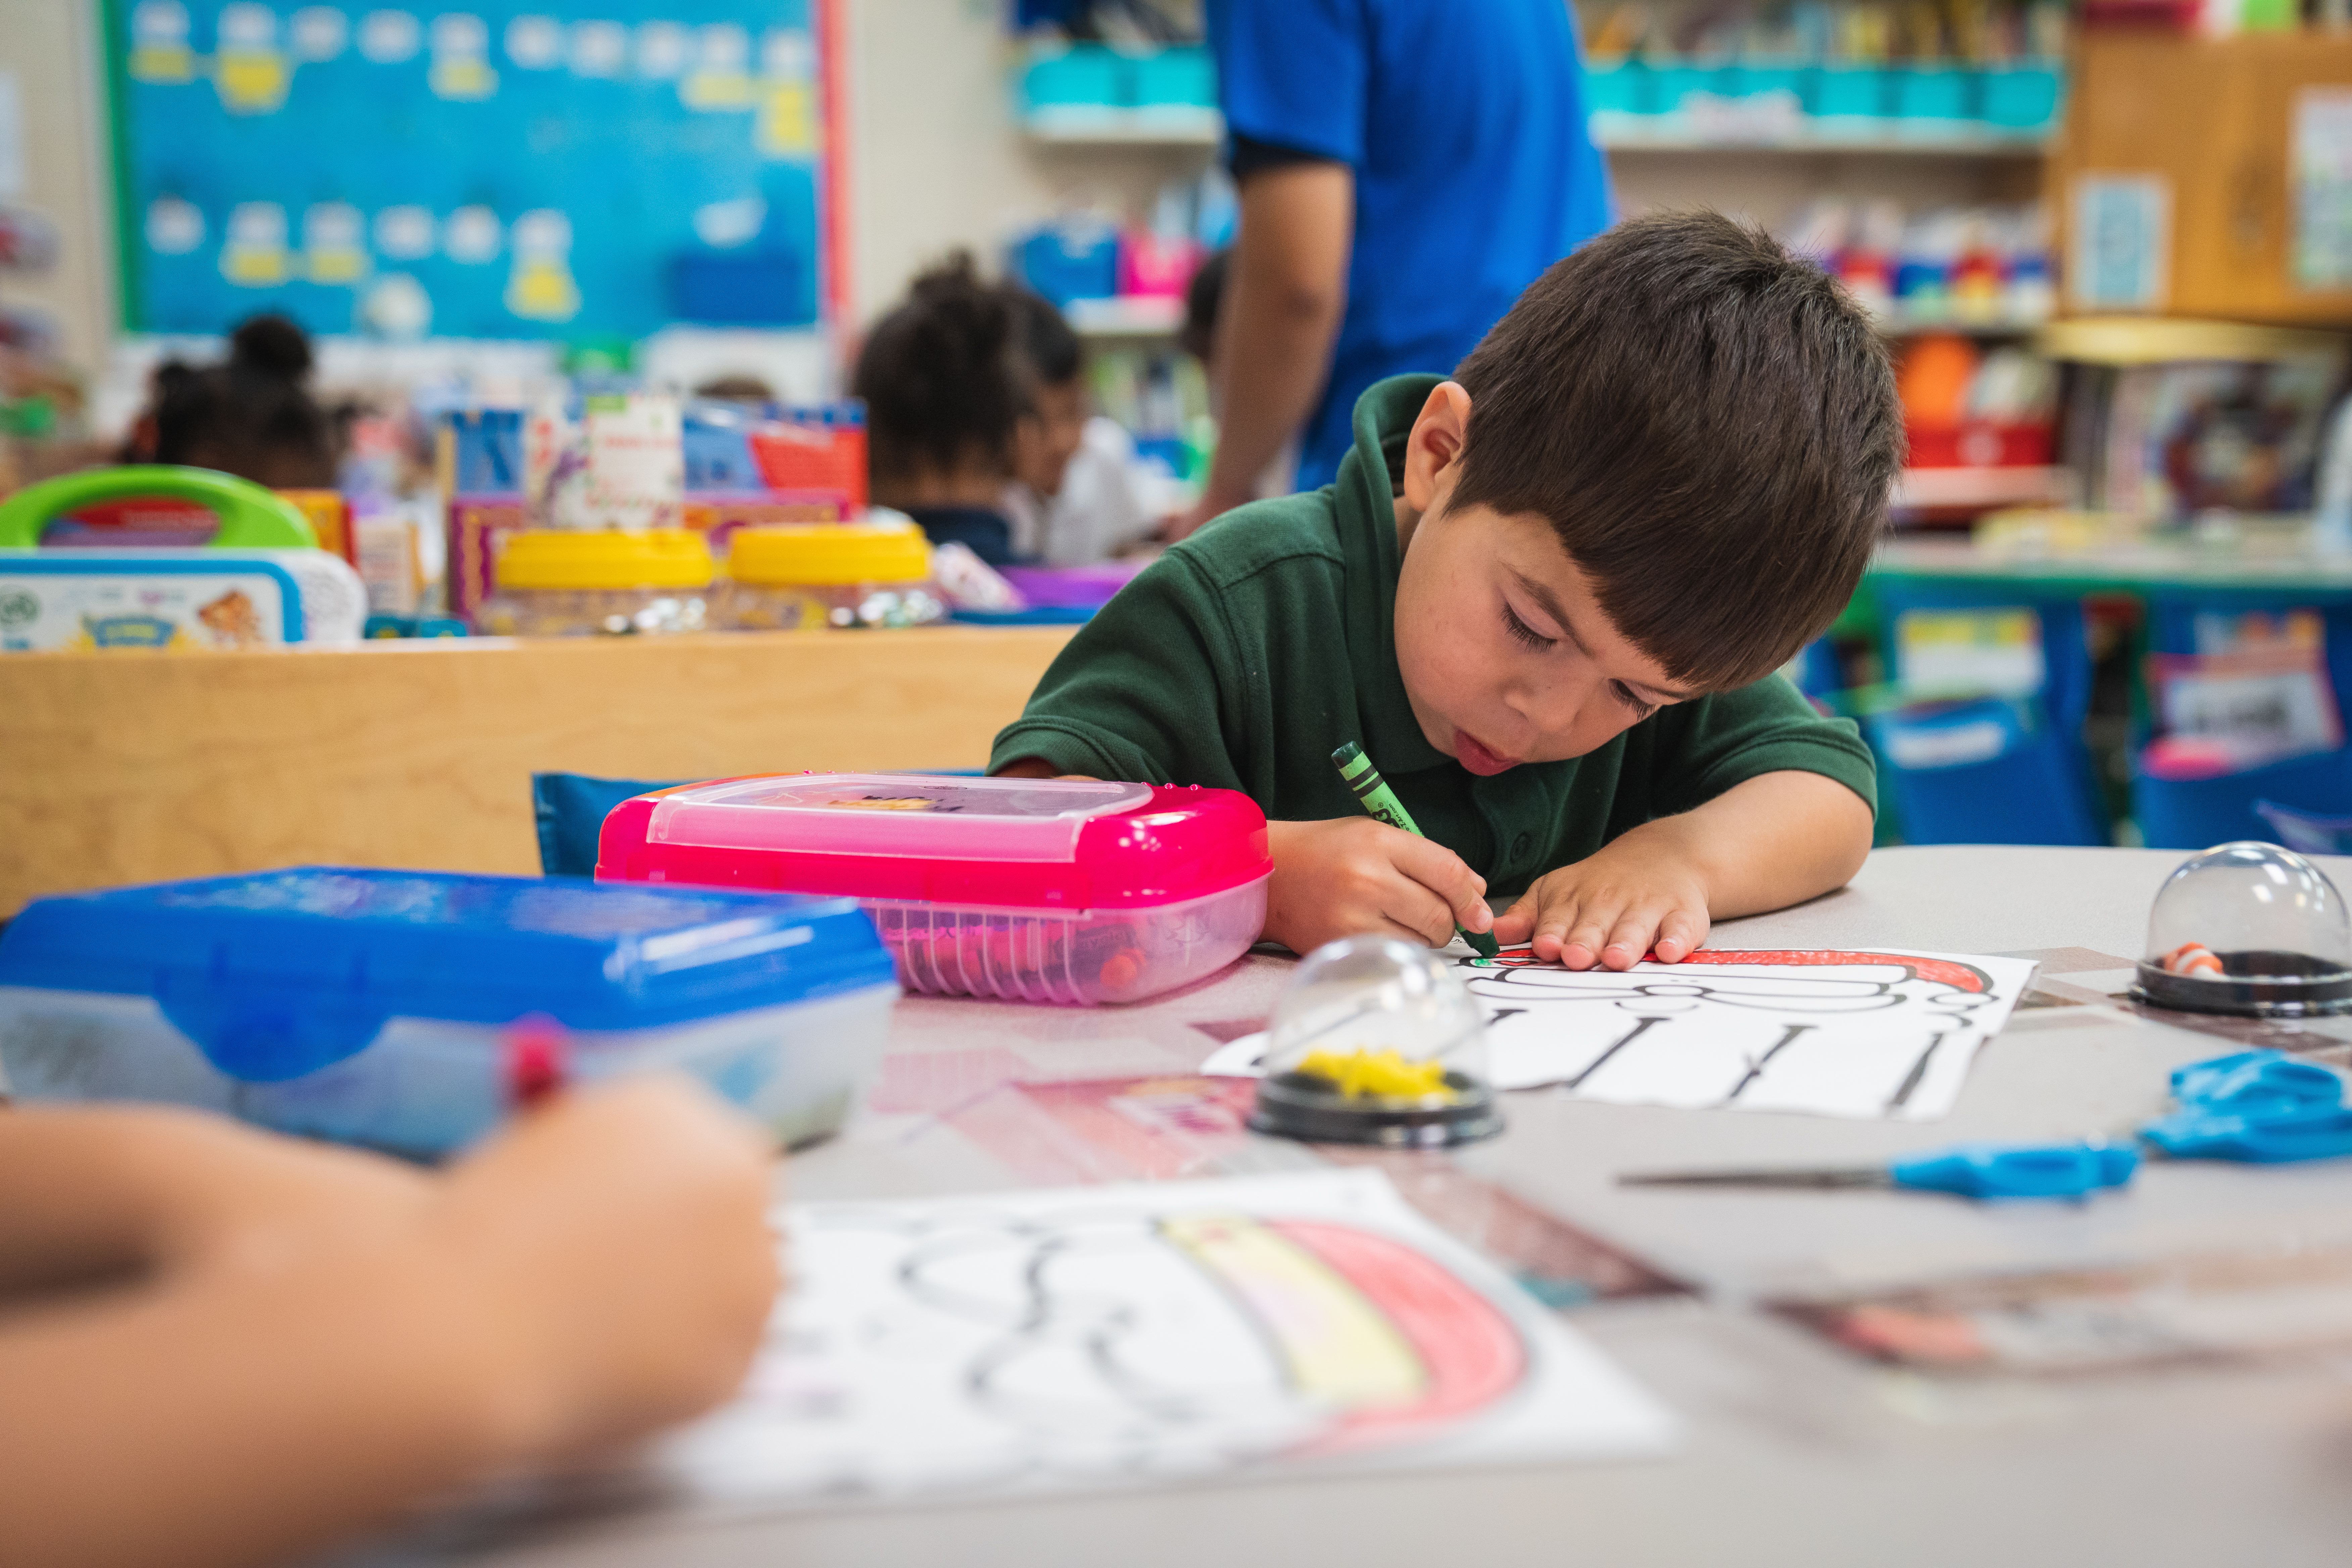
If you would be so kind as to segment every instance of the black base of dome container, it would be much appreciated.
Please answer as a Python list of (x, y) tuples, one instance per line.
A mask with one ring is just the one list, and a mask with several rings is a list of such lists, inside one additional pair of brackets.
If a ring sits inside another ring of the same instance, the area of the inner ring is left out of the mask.
[(1439, 1148), (1475, 1142), (1500, 1133), (1505, 1124), (1490, 1086), (1459, 1072), (1449, 1072), (1444, 1080), (1452, 1097), (1438, 1104), (1381, 1097), (1347, 1096), (1333, 1091), (1326, 1079), (1288, 1071), (1261, 1079), (1255, 1107), (1248, 1123), (1253, 1130), (1313, 1142), (1364, 1144), (1394, 1148)]
[(2171, 973), (2151, 960), (2140, 963), (2132, 994), (2149, 1005), (2179, 1011), (2286, 1018), (2352, 1014), (2352, 973), (2305, 954), (2270, 950), (2242, 950), (2214, 953), (2224, 968), (2221, 976)]

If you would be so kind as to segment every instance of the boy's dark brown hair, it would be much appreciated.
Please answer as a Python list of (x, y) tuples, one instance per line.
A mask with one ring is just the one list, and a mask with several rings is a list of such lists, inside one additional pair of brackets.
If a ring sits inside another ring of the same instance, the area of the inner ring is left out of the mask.
[(1472, 401), (1459, 477), (1448, 503), (1547, 518), (1617, 629), (1678, 680), (1721, 690), (1762, 678), (1825, 628), (1849, 600), (1885, 523), (1890, 492), (1906, 456), (1902, 416), (1888, 354), (1864, 311), (1834, 280), (1756, 227), (1703, 211), (1622, 222), (1560, 261), (1532, 284), (1454, 373)]

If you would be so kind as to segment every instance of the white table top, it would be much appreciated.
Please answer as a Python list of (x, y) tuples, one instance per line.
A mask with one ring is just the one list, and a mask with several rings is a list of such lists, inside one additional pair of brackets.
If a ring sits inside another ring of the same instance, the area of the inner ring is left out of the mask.
[[(1742, 1305), (1758, 1292), (1933, 1279), (1995, 1269), (2352, 1241), (2352, 1169), (2158, 1166), (2128, 1191), (2089, 1205), (1981, 1206), (1909, 1194), (1643, 1192), (1614, 1186), (1618, 1172), (1697, 1163), (1848, 1163), (1975, 1138), (2059, 1138), (2122, 1127), (2159, 1109), (2171, 1067), (2231, 1047), (2210, 1037), (2082, 1008), (2021, 1012), (1979, 1057), (1954, 1114), (1924, 1125), (1602, 1105), (1532, 1093), (1507, 1096), (1508, 1133), (1458, 1155), (1462, 1165), (1703, 1287), (1703, 1295), (1608, 1301), (1575, 1310), (1570, 1320), (1686, 1419), (1685, 1445), (1666, 1461), (1400, 1475), (720, 1522), (657, 1517), (576, 1528), (505, 1547), (496, 1563), (541, 1565), (1120, 1564), (1122, 1568), (1422, 1563), (1645, 1564), (2185, 1563), (2342, 1564), (2352, 1548), (2352, 1363), (2195, 1370), (2030, 1381), (1933, 1379), (1865, 1364), (1795, 1325)], [(789, 1186), (799, 1198), (890, 1196), (1033, 1184), (913, 1104), (987, 1091), (993, 1078), (1084, 1079), (1191, 1071), (1234, 1026), (1264, 1016), (1289, 963), (1252, 957), (1217, 981), (1141, 1008), (1079, 1012), (910, 998), (894, 1026), (890, 1110), (791, 1163)], [(1851, 889), (1799, 909), (1719, 926), (1717, 946), (1899, 946), (1978, 953), (2050, 949), (2042, 977), (2104, 994), (2116, 960), (2137, 955), (2148, 903), (2177, 852), (1925, 847), (1876, 852)], [(1297, 1144), (1254, 1140), (1247, 1169), (1295, 1168), (1317, 1158)], [(2352, 887), (2352, 860), (2329, 870)]]

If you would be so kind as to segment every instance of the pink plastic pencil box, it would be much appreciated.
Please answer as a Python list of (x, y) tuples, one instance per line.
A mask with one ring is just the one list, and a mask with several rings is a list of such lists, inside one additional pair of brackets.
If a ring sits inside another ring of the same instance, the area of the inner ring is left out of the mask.
[(624, 801), (603, 823), (597, 878), (854, 896), (873, 917), (910, 991), (1087, 1005), (1137, 1001), (1187, 984), (1228, 964), (1255, 942), (1264, 922), (1270, 862), (1265, 818), (1252, 800), (1234, 791), (1139, 784), (881, 773), (799, 774), (740, 778), (677, 787)]

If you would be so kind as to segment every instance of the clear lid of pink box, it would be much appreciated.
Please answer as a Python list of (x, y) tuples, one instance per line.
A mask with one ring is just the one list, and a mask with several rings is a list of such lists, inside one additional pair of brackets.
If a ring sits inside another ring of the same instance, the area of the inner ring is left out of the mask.
[(1052, 862), (1076, 859), (1080, 832), (1091, 819), (1135, 810), (1151, 801), (1150, 786), (1130, 783), (865, 773), (831, 773), (745, 779), (696, 786), (663, 795), (653, 805), (646, 841), (706, 847), (1014, 862)]

